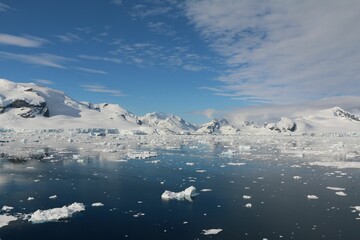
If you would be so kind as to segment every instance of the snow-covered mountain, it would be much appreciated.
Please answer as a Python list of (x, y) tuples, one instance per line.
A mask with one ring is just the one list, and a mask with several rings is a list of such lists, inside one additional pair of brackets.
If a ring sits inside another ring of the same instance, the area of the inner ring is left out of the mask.
[(157, 133), (161, 133), (165, 134), (167, 133), (186, 134), (190, 134), (197, 130), (198, 128), (197, 126), (186, 121), (180, 117), (172, 114), (153, 112), (154, 113), (149, 113), (144, 116), (139, 118), (139, 120), (143, 123), (148, 125), (149, 126), (154, 128)]
[(120, 105), (107, 103), (98, 104), (76, 101), (59, 91), (31, 83), (16, 83), (0, 78), (0, 129), (61, 129), (90, 128), (117, 129), (121, 132), (125, 133), (158, 134), (258, 134), (262, 135), (273, 134), (331, 133), (360, 132), (360, 117), (337, 107), (318, 111), (308, 116), (300, 116), (296, 118), (283, 117), (277, 122), (258, 125), (249, 122), (243, 123), (229, 122), (225, 119), (212, 121), (199, 126), (188, 122), (178, 116), (162, 113), (149, 113), (144, 116), (140, 117), (124, 109)]
[(226, 119), (217, 120), (215, 119), (208, 123), (202, 124), (196, 132), (198, 134), (235, 134), (239, 132), (240, 130), (231, 125)]

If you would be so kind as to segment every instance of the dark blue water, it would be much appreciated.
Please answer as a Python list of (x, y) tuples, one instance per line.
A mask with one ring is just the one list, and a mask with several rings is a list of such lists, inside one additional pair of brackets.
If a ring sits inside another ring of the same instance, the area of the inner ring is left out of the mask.
[[(0, 229), (0, 238), (4, 240), (31, 239), (211, 239), (333, 239), (356, 240), (360, 238), (360, 228), (359, 213), (352, 212), (351, 206), (360, 205), (359, 170), (340, 170), (318, 167), (307, 167), (295, 168), (290, 166), (298, 162), (281, 162), (269, 159), (253, 161), (236, 158), (223, 158), (212, 152), (186, 149), (185, 150), (159, 151), (158, 164), (147, 162), (151, 160), (130, 160), (126, 162), (99, 160), (96, 156), (85, 158), (84, 163), (79, 163), (72, 159), (63, 159), (56, 162), (34, 160), (19, 164), (12, 163), (5, 160), (0, 161), (0, 206), (7, 205), (15, 207), (12, 213), (30, 213), (40, 209), (46, 209), (58, 207), (76, 202), (85, 203), (86, 210), (65, 221), (35, 224), (22, 219)], [(163, 201), (160, 196), (165, 190), (180, 191), (192, 185), (201, 193), (192, 201)], [(336, 196), (335, 192), (325, 188), (329, 186), (344, 187), (347, 197)], [(224, 230), (217, 235), (209, 236), (202, 235), (202, 229), (220, 228)], [(244, 162), (245, 166), (228, 166), (227, 162)], [(313, 193), (318, 196), (319, 200), (308, 200), (306, 196)], [(102, 202), (105, 207), (90, 207), (93, 202)], [(201, 192), (200, 189), (212, 189), (212, 192)], [(243, 195), (250, 195), (251, 199), (247, 200), (243, 199)], [(303, 177), (299, 180), (292, 179), (295, 175)], [(243, 207), (248, 203), (252, 203), (252, 208)], [(57, 195), (57, 199), (48, 199), (52, 195)], [(28, 201), (27, 197), (34, 197), (34, 201)], [(192, 161), (193, 166), (185, 165)], [(199, 173), (195, 170), (206, 170)]]

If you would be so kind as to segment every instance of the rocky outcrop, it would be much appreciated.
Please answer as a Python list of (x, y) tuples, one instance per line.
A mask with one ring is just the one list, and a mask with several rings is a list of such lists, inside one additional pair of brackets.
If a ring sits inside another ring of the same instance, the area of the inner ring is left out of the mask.
[(360, 121), (360, 117), (359, 117), (344, 110), (339, 107), (335, 107), (334, 109), (333, 107), (334, 115), (334, 116), (338, 116), (350, 121)]
[(33, 118), (38, 115), (44, 116), (45, 117), (49, 117), (50, 114), (46, 102), (42, 102), (36, 105), (28, 103), (27, 101), (19, 99), (17, 99), (5, 106), (0, 106), (0, 114), (4, 113), (7, 109), (16, 108), (22, 110), (20, 114), (18, 115), (24, 118)]
[(200, 127), (196, 132), (198, 134), (217, 134), (215, 133), (222, 134), (235, 134), (240, 131), (239, 130), (239, 129), (229, 124), (229, 122), (225, 119), (217, 120), (215, 119), (210, 122), (202, 125)]

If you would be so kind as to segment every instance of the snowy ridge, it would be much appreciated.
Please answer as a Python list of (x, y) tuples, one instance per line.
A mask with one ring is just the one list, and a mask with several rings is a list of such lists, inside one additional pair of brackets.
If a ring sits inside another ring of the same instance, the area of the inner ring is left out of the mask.
[(49, 131), (54, 132), (67, 130), (76, 133), (89, 133), (98, 135), (110, 133), (115, 134), (134, 134), (138, 135), (149, 134), (155, 134), (166, 135), (170, 134), (183, 135), (194, 134), (198, 135), (209, 134), (232, 135), (261, 135), (284, 134), (347, 134), (360, 132), (360, 117), (337, 107), (318, 111), (308, 116), (300, 116), (294, 119), (284, 116), (277, 122), (258, 125), (248, 122), (236, 122), (229, 123), (226, 119), (214, 120), (199, 126), (188, 122), (176, 115), (163, 113), (149, 113), (141, 117), (135, 115), (116, 104), (105, 103), (99, 104), (77, 101), (59, 91), (31, 83), (16, 83), (0, 78), (0, 132), (15, 131)]

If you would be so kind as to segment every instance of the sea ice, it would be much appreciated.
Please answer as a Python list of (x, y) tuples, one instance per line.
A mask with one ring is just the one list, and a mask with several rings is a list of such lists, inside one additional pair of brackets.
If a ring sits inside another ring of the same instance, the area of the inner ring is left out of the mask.
[(327, 189), (335, 191), (345, 191), (346, 189), (345, 188), (337, 187), (326, 187)]
[(245, 195), (243, 195), (243, 199), (251, 199), (251, 196)]
[(99, 202), (96, 203), (94, 203), (90, 206), (95, 207), (101, 207), (105, 205)]
[(205, 228), (202, 233), (204, 235), (215, 235), (221, 232), (222, 231), (224, 230), (222, 229), (209, 229), (205, 230)]
[(192, 186), (191, 186), (180, 192), (173, 192), (166, 190), (161, 196), (162, 199), (166, 200), (170, 200), (174, 199), (179, 200), (185, 200), (183, 199), (190, 200), (191, 202), (191, 198), (195, 196), (196, 196), (196, 188)]
[(233, 166), (242, 166), (247, 164), (245, 163), (239, 163), (233, 162), (229, 162), (228, 165)]
[(6, 215), (0, 215), (0, 228), (1, 228), (8, 225), (11, 221), (16, 221), (17, 219), (17, 217)]
[(244, 206), (247, 208), (252, 208), (252, 204), (250, 203), (248, 203)]
[(57, 195), (53, 195), (48, 197), (50, 198), (48, 199), (56, 199), (57, 197)]
[(1, 210), (2, 211), (6, 211), (7, 212), (12, 210), (13, 208), (14, 207), (4, 205)]
[(343, 196), (347, 196), (347, 194), (342, 191), (338, 191), (340, 192), (335, 192), (336, 195)]
[(73, 214), (77, 212), (83, 211), (86, 209), (85, 208), (84, 204), (76, 202), (68, 206), (64, 206), (60, 208), (56, 208), (45, 210), (38, 210), (31, 214), (31, 215), (28, 221), (32, 222), (33, 223), (41, 223), (45, 222), (58, 221), (58, 220), (71, 218)]
[(311, 200), (316, 200), (319, 198), (315, 195), (307, 195), (307, 198)]
[(299, 176), (293, 176), (294, 181), (295, 180), (298, 180), (302, 178)]
[(155, 157), (156, 157), (159, 155), (155, 152), (146, 151), (142, 152), (132, 152), (127, 154), (128, 158), (131, 159), (147, 159)]

